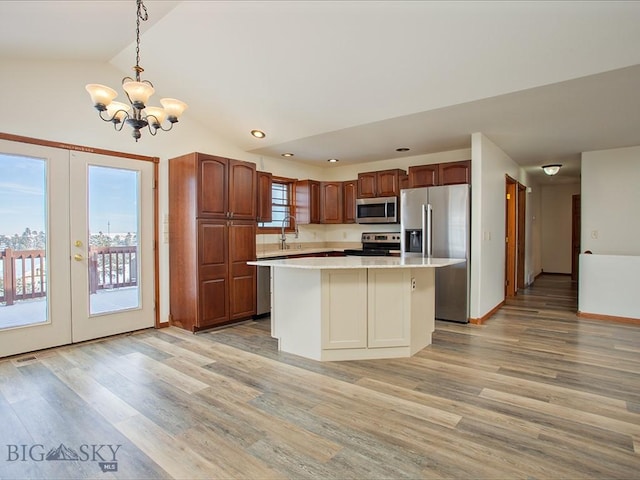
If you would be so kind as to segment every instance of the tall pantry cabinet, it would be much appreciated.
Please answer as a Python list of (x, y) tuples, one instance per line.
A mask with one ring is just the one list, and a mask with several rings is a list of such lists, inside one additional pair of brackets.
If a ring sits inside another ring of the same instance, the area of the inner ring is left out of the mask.
[(238, 321), (256, 315), (256, 268), (245, 263), (256, 258), (256, 204), (257, 181), (255, 164), (199, 153), (192, 153), (169, 160), (169, 243), (170, 265), (170, 323), (191, 331), (196, 331)]

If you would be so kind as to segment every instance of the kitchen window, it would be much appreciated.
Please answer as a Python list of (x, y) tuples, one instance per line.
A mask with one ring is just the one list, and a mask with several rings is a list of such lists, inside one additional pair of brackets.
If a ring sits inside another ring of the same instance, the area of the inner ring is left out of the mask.
[[(272, 195), (272, 222), (259, 222), (258, 226), (260, 233), (276, 233), (281, 231), (282, 223), (283, 219), (290, 215), (295, 216), (295, 206), (293, 202), (293, 188), (295, 184), (295, 179), (291, 179), (279, 177), (273, 177), (271, 193)], [(290, 218), (285, 221), (285, 231), (293, 231), (294, 227)]]

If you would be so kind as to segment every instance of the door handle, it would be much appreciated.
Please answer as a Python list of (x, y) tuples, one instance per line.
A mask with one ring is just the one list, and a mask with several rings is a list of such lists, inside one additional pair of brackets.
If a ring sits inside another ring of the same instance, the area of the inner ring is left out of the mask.
[(83, 255), (79, 254), (75, 254), (74, 257), (75, 260), (78, 261), (82, 261), (84, 259)]

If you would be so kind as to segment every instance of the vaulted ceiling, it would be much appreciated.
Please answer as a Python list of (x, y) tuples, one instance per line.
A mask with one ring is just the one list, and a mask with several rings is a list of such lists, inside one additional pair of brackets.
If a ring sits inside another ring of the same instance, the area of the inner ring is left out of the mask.
[[(640, 144), (640, 1), (490, 1), (146, 1), (150, 21), (142, 23), (141, 65), (146, 69), (143, 78), (151, 78), (160, 94), (179, 98), (191, 105), (186, 113), (247, 151), (276, 157), (291, 151), (298, 161), (324, 164), (328, 158), (339, 158), (343, 164), (378, 160), (469, 147), (471, 132), (483, 132), (523, 167), (539, 177), (541, 164), (559, 162), (565, 165), (557, 179), (579, 176), (579, 152)], [(10, 58), (110, 62), (128, 76), (135, 61), (135, 1), (4, 1), (0, 2), (0, 58)], [(261, 141), (248, 135), (253, 128), (267, 132)], [(395, 151), (399, 146), (411, 149), (403, 154)]]

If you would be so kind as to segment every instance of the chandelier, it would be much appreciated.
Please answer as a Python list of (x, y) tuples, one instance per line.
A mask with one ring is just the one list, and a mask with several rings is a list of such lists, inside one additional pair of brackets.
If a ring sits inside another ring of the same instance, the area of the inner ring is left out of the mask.
[[(132, 135), (137, 142), (141, 135), (140, 130), (148, 127), (150, 134), (155, 136), (158, 130), (169, 131), (187, 107), (186, 103), (170, 98), (160, 98), (161, 107), (147, 105), (148, 100), (155, 91), (152, 83), (147, 80), (141, 80), (140, 75), (144, 70), (140, 65), (140, 22), (148, 20), (147, 10), (142, 0), (136, 0), (137, 4), (136, 35), (136, 52), (135, 79), (128, 77), (123, 78), (122, 85), (130, 105), (112, 100), (117, 96), (117, 92), (109, 87), (98, 84), (89, 84), (85, 87), (91, 97), (94, 107), (98, 110), (100, 118), (104, 121), (113, 123), (115, 129), (120, 132), (126, 122), (133, 128)], [(166, 119), (169, 123), (168, 128), (161, 126)]]

